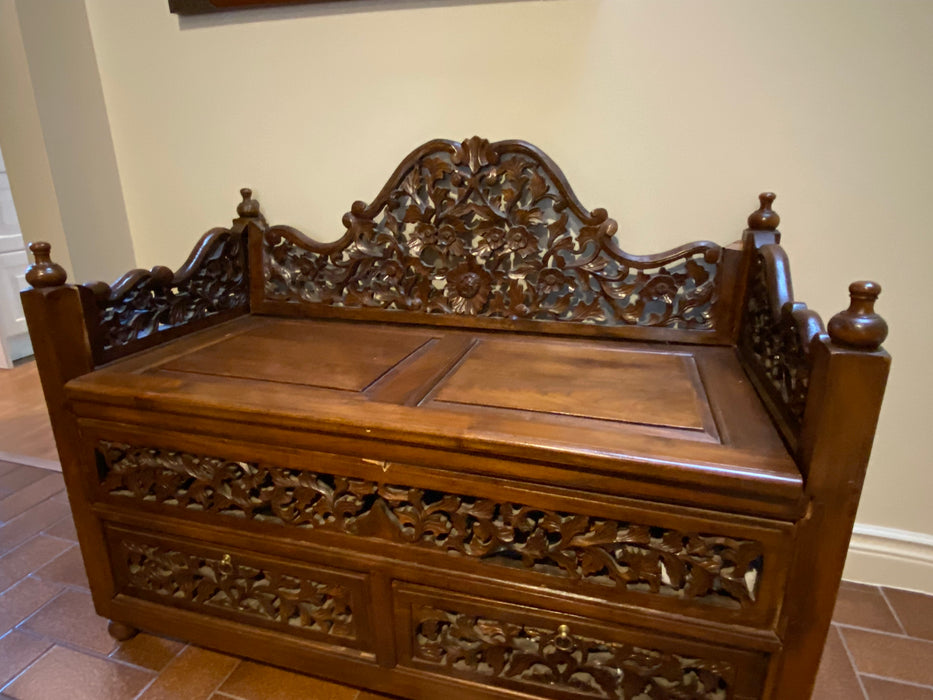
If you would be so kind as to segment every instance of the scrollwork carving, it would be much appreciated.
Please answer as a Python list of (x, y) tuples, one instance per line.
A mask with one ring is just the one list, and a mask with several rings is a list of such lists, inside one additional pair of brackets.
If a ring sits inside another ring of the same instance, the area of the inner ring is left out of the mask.
[(350, 639), (357, 638), (350, 593), (338, 584), (320, 582), (282, 572), (267, 566), (258, 566), (234, 557), (218, 557), (190, 553), (145, 542), (137, 542), (124, 539), (119, 544), (128, 585), (133, 589), (195, 608), (215, 608), (251, 618), (257, 618), (274, 626), (291, 630), (306, 631)]
[(720, 246), (701, 241), (655, 256), (632, 256), (617, 248), (612, 237), (618, 226), (603, 209), (585, 211), (561, 173), (549, 158), (529, 144), (513, 141), (494, 143), (475, 137), (463, 142), (432, 141), (409, 155), (371, 206), (358, 201), (343, 219), (348, 232), (335, 244), (319, 244), (288, 227), (274, 227), (265, 233), (266, 299), (353, 308), (371, 308), (475, 317), (587, 323), (603, 325), (637, 325), (696, 330), (714, 330)]
[(135, 270), (127, 274), (111, 286), (101, 282), (86, 285), (94, 292), (98, 313), (97, 331), (94, 338), (101, 360), (111, 359), (127, 348), (158, 333), (227, 312), (244, 311), (248, 308), (248, 279), (246, 271), (246, 256), (243, 234), (225, 229), (214, 229), (203, 237), (185, 264), (174, 274), (169, 268), (158, 266), (149, 271)]
[(424, 663), (442, 667), (455, 674), (490, 677), (525, 686), (534, 686), (541, 695), (563, 697), (568, 691), (574, 695), (622, 700), (726, 700), (735, 671), (728, 662), (699, 659), (622, 643), (603, 641), (562, 630), (513, 623), (426, 606), (414, 606), (413, 611), (414, 642), (413, 657)]
[[(823, 330), (819, 317), (801, 304), (795, 304), (788, 298), (781, 307), (775, 308), (778, 285), (777, 281), (770, 279), (767, 270), (770, 265), (776, 275), (786, 267), (786, 261), (784, 254), (776, 245), (770, 244), (754, 256), (746, 304), (742, 335), (740, 342), (744, 350), (756, 360), (756, 365), (795, 426), (802, 420), (808, 394), (810, 374), (809, 339)], [(778, 264), (771, 262), (777, 256)]]
[(546, 575), (560, 576), (590, 584), (673, 596), (706, 604), (747, 608), (755, 605), (763, 561), (763, 548), (760, 542), (699, 532), (687, 532), (646, 523), (624, 522), (561, 511), (550, 511), (519, 503), (505, 502), (341, 476), (196, 455), (183, 452), (102, 442), (98, 448), (104, 465), (103, 492), (116, 496), (126, 496), (169, 506), (392, 541), (451, 552), (495, 564), (523, 567)]

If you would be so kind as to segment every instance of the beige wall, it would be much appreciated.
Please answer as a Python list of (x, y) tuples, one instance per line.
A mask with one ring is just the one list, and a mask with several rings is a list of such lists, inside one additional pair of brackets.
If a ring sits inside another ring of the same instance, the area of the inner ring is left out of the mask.
[(7, 168), (21, 229), (26, 241), (46, 240), (52, 244), (54, 259), (68, 270), (73, 270), (47, 155), (14, 0), (0, 0), (0, 146)]
[[(17, 0), (15, 4), (35, 105), (41, 126), (48, 166), (55, 189), (58, 210), (69, 249), (72, 280), (102, 279), (110, 281), (133, 265), (135, 260), (114, 152), (86, 10), (83, 3), (72, 0)], [(19, 177), (17, 164), (10, 164), (11, 181)], [(14, 188), (15, 202), (19, 211), (25, 209)], [(23, 222), (24, 233), (32, 239), (33, 234)]]
[(380, 0), (261, 11), (184, 22), (168, 13), (164, 1), (86, 0), (136, 255), (142, 265), (181, 263), (197, 234), (232, 217), (239, 186), (252, 185), (272, 222), (295, 224), (325, 240), (341, 234), (339, 219), (354, 199), (370, 199), (406, 151), (432, 137), (525, 138), (554, 156), (588, 207), (605, 206), (621, 223), (621, 244), (632, 252), (651, 252), (697, 237), (728, 242), (738, 237), (759, 190), (775, 189), (798, 296), (827, 317), (845, 306), (848, 281), (872, 276), (885, 286), (880, 305), (893, 330), (887, 345), (895, 360), (859, 522), (933, 535), (930, 501), (933, 448), (927, 438), (933, 373), (927, 362), (933, 334), (926, 278), (933, 247), (926, 211), (933, 196), (933, 134), (928, 118), (933, 111), (933, 5), (927, 0), (668, 1), (564, 0), (483, 3)]

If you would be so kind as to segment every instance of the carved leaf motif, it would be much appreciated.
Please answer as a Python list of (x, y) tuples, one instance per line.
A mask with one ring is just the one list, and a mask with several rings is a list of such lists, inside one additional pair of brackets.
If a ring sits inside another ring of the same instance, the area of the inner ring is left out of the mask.
[(584, 514), (542, 510), (527, 505), (438, 492), (323, 473), (193, 455), (188, 453), (102, 441), (97, 449), (107, 467), (100, 486), (105, 493), (184, 508), (293, 526), (377, 538), (458, 553), (493, 564), (512, 565), (517, 559), (529, 570), (597, 585), (644, 591), (715, 605), (754, 607), (763, 563), (763, 548), (760, 542), (592, 517)]
[(224, 609), (249, 618), (256, 618), (289, 631), (305, 631), (352, 639), (356, 636), (350, 593), (339, 585), (309, 580), (271, 569), (254, 567), (244, 562), (188, 553), (145, 542), (121, 540), (120, 550), (128, 586), (138, 593), (171, 599), (173, 605)]
[[(702, 241), (652, 259), (635, 259), (618, 249), (612, 239), (616, 226), (604, 210), (585, 211), (570, 193), (562, 175), (532, 146), (507, 142), (492, 144), (476, 137), (459, 144), (445, 141), (432, 142), (408, 157), (379, 200), (368, 207), (359, 203), (343, 218), (348, 230), (341, 245), (321, 247), (285, 229), (270, 229), (264, 239), (266, 299), (352, 308), (361, 307), (485, 317), (614, 325), (641, 325), (700, 330), (714, 330), (720, 247)], [(563, 270), (560, 277), (543, 269)]]
[(735, 669), (727, 662), (685, 657), (674, 653), (576, 635), (563, 636), (560, 647), (555, 642), (558, 636), (554, 630), (503, 623), (493, 619), (425, 606), (413, 608), (413, 658), (429, 666), (440, 667), (452, 675), (491, 677), (542, 697), (565, 697), (568, 691), (575, 697), (591, 697), (624, 700), (726, 700), (730, 695)]

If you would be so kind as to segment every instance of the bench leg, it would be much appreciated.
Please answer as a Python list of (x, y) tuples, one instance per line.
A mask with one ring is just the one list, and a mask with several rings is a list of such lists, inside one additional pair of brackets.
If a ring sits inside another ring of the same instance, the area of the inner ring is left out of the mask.
[(138, 634), (139, 630), (136, 628), (117, 621), (110, 621), (108, 625), (108, 633), (115, 639), (119, 641), (126, 641), (132, 638)]

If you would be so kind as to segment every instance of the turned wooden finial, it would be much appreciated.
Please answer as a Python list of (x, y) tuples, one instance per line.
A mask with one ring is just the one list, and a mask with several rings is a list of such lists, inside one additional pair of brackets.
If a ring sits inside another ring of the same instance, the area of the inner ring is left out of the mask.
[(67, 278), (67, 274), (63, 267), (51, 261), (50, 254), (51, 245), (47, 242), (39, 241), (30, 244), (29, 249), (34, 254), (35, 263), (29, 266), (25, 274), (26, 281), (34, 288), (45, 288), (63, 285)]
[(833, 344), (865, 350), (876, 350), (887, 337), (888, 327), (884, 319), (874, 311), (874, 304), (882, 289), (878, 283), (870, 281), (856, 281), (849, 285), (850, 305), (848, 309), (837, 314), (830, 320), (827, 329)]
[(766, 192), (759, 195), (760, 207), (748, 216), (748, 226), (750, 230), (761, 231), (775, 231), (780, 223), (780, 216), (771, 208), (776, 196), (773, 192)]
[(237, 207), (237, 214), (243, 218), (256, 218), (260, 216), (260, 207), (258, 201), (252, 199), (252, 190), (249, 188), (242, 188), (240, 192), (243, 201)]

